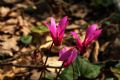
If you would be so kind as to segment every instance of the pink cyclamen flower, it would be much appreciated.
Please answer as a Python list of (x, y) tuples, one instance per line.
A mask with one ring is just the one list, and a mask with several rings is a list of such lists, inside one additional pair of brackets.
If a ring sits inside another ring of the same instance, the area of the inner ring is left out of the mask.
[(73, 47), (69, 49), (65, 47), (61, 50), (60, 49), (59, 56), (59, 61), (63, 61), (64, 63), (64, 67), (68, 67), (71, 63), (72, 65), (72, 62), (76, 59), (78, 52), (76, 48), (74, 47)]
[(51, 23), (50, 24), (46, 23), (45, 24), (48, 28), (50, 31), (51, 36), (55, 45), (58, 46), (60, 46), (61, 45), (64, 34), (66, 26), (67, 26), (68, 20), (67, 16), (66, 16), (62, 18), (59, 23), (57, 27), (55, 21), (55, 20), (52, 16), (51, 19)]
[(100, 35), (102, 31), (101, 29), (97, 29), (98, 24), (97, 26), (97, 24), (93, 24), (91, 25), (90, 25), (86, 31), (86, 33), (84, 41), (82, 42), (78, 36), (78, 34), (74, 32), (71, 32), (71, 34), (72, 34), (74, 39), (76, 39), (76, 46), (80, 51), (82, 55), (86, 50), (87, 46), (93, 41), (97, 39)]

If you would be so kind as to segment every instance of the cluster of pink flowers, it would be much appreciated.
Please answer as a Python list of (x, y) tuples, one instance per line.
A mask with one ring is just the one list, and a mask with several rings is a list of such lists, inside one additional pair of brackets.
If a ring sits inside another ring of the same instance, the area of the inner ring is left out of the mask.
[[(86, 33), (84, 41), (82, 42), (79, 37), (77, 33), (75, 32), (71, 32), (71, 34), (76, 41), (76, 44), (73, 48), (72, 46), (69, 50), (67, 47), (65, 47), (61, 50), (59, 52), (59, 60), (64, 62), (64, 67), (68, 67), (76, 58), (78, 54), (78, 50), (80, 53), (80, 54), (84, 54), (86, 51), (86, 49), (90, 43), (91, 43), (99, 37), (102, 31), (101, 29), (97, 29), (98, 24), (97, 26), (97, 24), (93, 24), (87, 27), (89, 28), (86, 30)], [(60, 46), (62, 42), (64, 35), (65, 29), (68, 23), (68, 19), (66, 16), (62, 18), (59, 23), (57, 27), (56, 24), (56, 23), (54, 18), (51, 18), (51, 22), (50, 24), (46, 23), (45, 24), (48, 28), (50, 31), (51, 36), (53, 40), (54, 45), (56, 46)]]

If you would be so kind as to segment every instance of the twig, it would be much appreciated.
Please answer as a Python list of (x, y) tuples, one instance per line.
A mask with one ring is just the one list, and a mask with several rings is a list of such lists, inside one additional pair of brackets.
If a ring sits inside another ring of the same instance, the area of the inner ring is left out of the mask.
[(29, 53), (35, 50), (32, 50), (28, 52), (19, 52), (22, 54), (17, 54), (11, 58), (3, 60), (0, 60), (0, 64), (2, 62), (3, 63), (13, 61), (20, 58), (25, 55), (28, 56), (26, 55), (31, 55), (33, 53)]
[(65, 62), (63, 62), (60, 68), (58, 73), (57, 74), (55, 79), (53, 80), (57, 80), (63, 67), (64, 63)]
[[(32, 59), (35, 63), (36, 61), (38, 51), (39, 52), (40, 52), (39, 48), (41, 44), (39, 43), (34, 51), (32, 55)], [(41, 55), (42, 57), (42, 54)]]
[(44, 68), (60, 68), (62, 66), (51, 66), (47, 65), (47, 66), (42, 65), (38, 66), (34, 65), (22, 65), (10, 63), (0, 63), (0, 66), (12, 66), (20, 68), (28, 68), (37, 69), (41, 69), (42, 70)]
[[(42, 78), (42, 76), (44, 69), (43, 69), (40, 75), (39, 80), (43, 79)], [(44, 65), (45, 67), (48, 59), (48, 56), (46, 54), (46, 59)], [(53, 41), (52, 43), (49, 50), (50, 50), (50, 54), (51, 52), (52, 47), (53, 45)]]

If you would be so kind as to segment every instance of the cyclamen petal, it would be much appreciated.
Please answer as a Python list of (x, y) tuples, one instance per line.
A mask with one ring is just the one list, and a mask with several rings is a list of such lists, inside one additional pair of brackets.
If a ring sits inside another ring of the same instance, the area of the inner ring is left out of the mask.
[(93, 41), (97, 39), (100, 35), (102, 30), (101, 29), (97, 29), (98, 25), (96, 24), (92, 24), (91, 26), (90, 24), (90, 28), (89, 26), (86, 32), (86, 36), (85, 39), (83, 43), (84, 43), (86, 47)]
[(96, 40), (100, 35), (102, 31), (101, 29), (97, 30), (96, 30), (94, 34), (94, 40)]
[(87, 29), (85, 39), (85, 41), (89, 40), (94, 34), (95, 30), (96, 30), (98, 25), (97, 24), (94, 24), (90, 25)]
[(50, 31), (55, 34), (56, 34), (56, 29), (57, 31), (55, 20), (52, 16), (51, 18), (51, 25), (49, 27)]
[(46, 27), (47, 26), (50, 31), (51, 36), (54, 41), (56, 38), (56, 30), (57, 30), (55, 21), (53, 17), (51, 17), (51, 23), (50, 24), (46, 23), (44, 23)]
[(78, 53), (78, 51), (74, 48), (72, 51), (70, 56), (67, 61), (64, 62), (64, 67), (68, 67), (69, 65), (73, 63), (73, 62), (76, 58)]
[(67, 47), (64, 47), (63, 49), (59, 51), (59, 57), (60, 57), (68, 50)]
[[(64, 63), (64, 67), (66, 67), (70, 65), (76, 58), (78, 53), (76, 49), (73, 47), (67, 50), (68, 51), (63, 51), (66, 50), (65, 47), (58, 53), (61, 55), (59, 59), (59, 61), (63, 61)], [(60, 52), (65, 52), (63, 53)]]
[(65, 29), (68, 23), (68, 19), (66, 15), (65, 17), (64, 17), (61, 19), (57, 28), (57, 34), (59, 37), (60, 43), (62, 41)]
[(75, 39), (78, 46), (81, 47), (82, 47), (82, 43), (80, 39), (79, 38), (78, 34), (75, 32), (71, 32), (71, 34), (72, 34), (74, 39)]
[(65, 46), (59, 53), (59, 61), (64, 61), (68, 59), (68, 57), (72, 54), (67, 54), (70, 53), (71, 49), (67, 49)]
[(79, 38), (79, 37), (77, 33), (76, 32), (72, 32), (70, 33), (73, 35), (73, 39), (74, 37), (77, 41)]
[(57, 27), (59, 34), (58, 32), (59, 36), (61, 32), (62, 33), (65, 28), (66, 27), (68, 23), (68, 19), (66, 15), (65, 17), (63, 17), (60, 21), (58, 25), (58, 29)]
[(94, 33), (91, 37), (91, 38), (86, 41), (85, 44), (87, 46), (93, 41), (97, 39), (100, 35), (102, 31), (101, 29), (94, 31)]

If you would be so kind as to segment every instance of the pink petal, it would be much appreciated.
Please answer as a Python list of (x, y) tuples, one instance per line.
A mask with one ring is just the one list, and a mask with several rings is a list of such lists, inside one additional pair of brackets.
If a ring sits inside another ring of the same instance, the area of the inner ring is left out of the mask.
[(76, 40), (77, 44), (77, 46), (81, 48), (82, 47), (82, 43), (80, 39), (79, 38), (78, 34), (75, 32), (71, 32), (71, 34), (72, 34), (74, 39)]
[(68, 20), (67, 16), (66, 16), (62, 18), (59, 23), (57, 28), (60, 35), (61, 32), (63, 32), (63, 28), (64, 30), (67, 25), (68, 21)]
[(90, 38), (83, 42), (84, 46), (87, 47), (94, 39), (94, 35), (92, 35), (91, 38)]
[(71, 52), (73, 48), (71, 48), (66, 51), (65, 52), (65, 48), (63, 48), (62, 51), (59, 52), (60, 57), (59, 60), (61, 61), (65, 61), (70, 57), (71, 53)]
[(97, 24), (93, 24), (89, 26), (86, 32), (86, 34), (83, 44), (84, 42), (85, 47), (86, 47), (91, 43), (94, 38), (94, 34), (96, 30), (98, 25)]
[(95, 31), (94, 36), (94, 40), (96, 40), (100, 35), (102, 31), (103, 30), (99, 29)]
[(52, 37), (53, 40), (57, 39), (56, 38), (56, 36), (54, 32), (56, 31), (52, 30), (52, 28), (50, 24), (46, 23), (45, 24), (44, 22), (45, 26), (47, 26), (50, 31), (50, 33)]
[(92, 41), (97, 39), (100, 35), (102, 31), (103, 30), (99, 29), (95, 31), (93, 35), (94, 36), (90, 36), (92, 37), (87, 41), (87, 44), (90, 44)]
[(50, 31), (51, 36), (54, 42), (56, 39), (56, 26), (55, 19), (51, 17), (51, 23), (50, 24), (46, 23), (44, 23), (48, 28)]
[(61, 19), (57, 28), (57, 34), (59, 38), (59, 39), (61, 42), (64, 34), (64, 32), (66, 27), (68, 23), (68, 19), (66, 15), (65, 17), (64, 17)]
[(64, 47), (63, 49), (59, 51), (59, 57), (60, 57), (68, 50), (67, 47)]
[(93, 24), (89, 26), (86, 32), (85, 41), (91, 38), (92, 35), (93, 37), (94, 32), (97, 28), (98, 25), (97, 24)]
[(56, 35), (57, 28), (56, 27), (55, 19), (52, 17), (51, 18), (51, 26), (49, 26), (50, 31), (55, 35)]
[(70, 54), (71, 54), (67, 61), (64, 62), (64, 67), (68, 67), (71, 63), (72, 64), (75, 59), (76, 59), (78, 52), (74, 47), (73, 49)]

